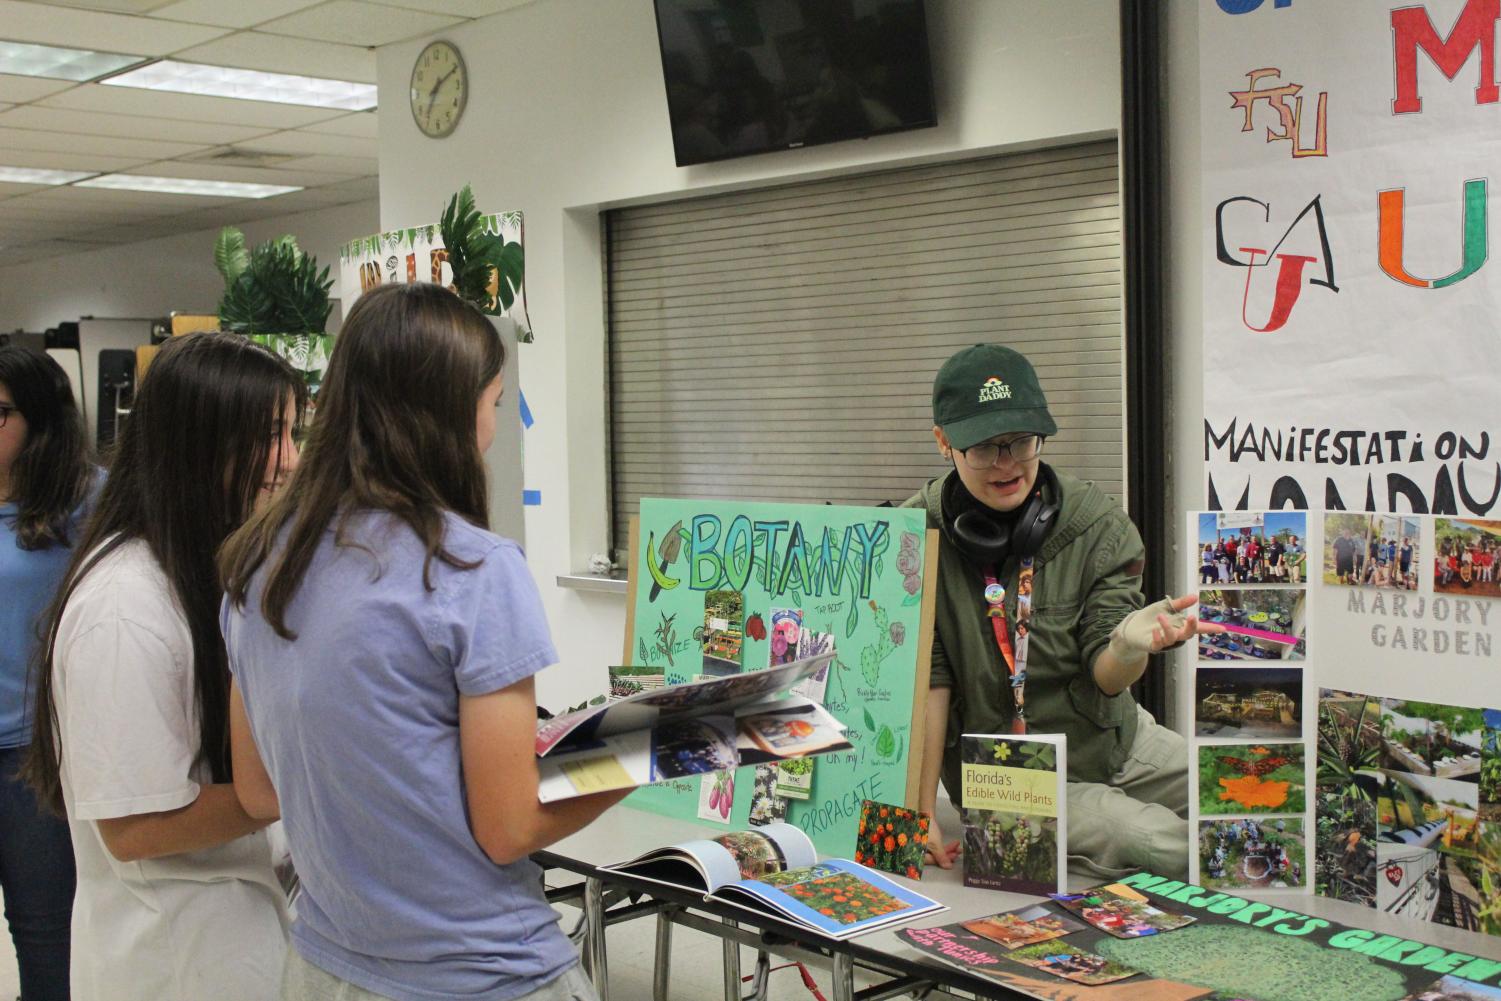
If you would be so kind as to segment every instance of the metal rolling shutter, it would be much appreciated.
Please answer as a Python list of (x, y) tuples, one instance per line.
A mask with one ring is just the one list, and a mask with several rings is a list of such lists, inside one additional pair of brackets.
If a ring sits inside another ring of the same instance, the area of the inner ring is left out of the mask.
[(942, 361), (960, 347), (985, 340), (1005, 343), (1027, 354), (1037, 367), (1061, 432), (1047, 447), (1047, 460), (1122, 497), (1124, 449), (1121, 236), (1117, 146), (1113, 141), (823, 180), (611, 211), (606, 229), (613, 545), (624, 550), (628, 522), (643, 495), (868, 504), (899, 502), (945, 468), (931, 439), (931, 381)]

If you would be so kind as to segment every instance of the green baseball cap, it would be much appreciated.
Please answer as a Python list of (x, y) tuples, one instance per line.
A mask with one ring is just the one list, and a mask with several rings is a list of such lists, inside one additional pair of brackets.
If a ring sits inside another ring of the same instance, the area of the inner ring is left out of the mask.
[(962, 450), (1001, 434), (1027, 432), (1051, 436), (1057, 434), (1057, 426), (1048, 410), (1046, 400), (1033, 366), (1021, 353), (1001, 345), (977, 344), (956, 353), (945, 362), (936, 376), (933, 391), (934, 422), (942, 429), (954, 448)]

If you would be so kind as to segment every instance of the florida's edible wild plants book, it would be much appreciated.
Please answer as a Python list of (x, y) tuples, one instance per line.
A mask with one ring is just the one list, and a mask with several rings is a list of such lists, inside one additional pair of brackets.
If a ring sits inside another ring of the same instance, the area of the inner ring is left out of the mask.
[(945, 906), (857, 863), (836, 858), (818, 862), (812, 841), (796, 826), (775, 822), (750, 831), (732, 832), (710, 840), (687, 842), (653, 850), (630, 861), (604, 868), (678, 888), (701, 892), (707, 898), (776, 916), (840, 940), (944, 910)]
[(966, 734), (961, 737), (962, 783), (961, 803), (964, 823), (964, 885), (1039, 895), (1063, 892), (1067, 869), (1064, 791), (1067, 776), (1065, 735), (1029, 734), (1025, 736)]

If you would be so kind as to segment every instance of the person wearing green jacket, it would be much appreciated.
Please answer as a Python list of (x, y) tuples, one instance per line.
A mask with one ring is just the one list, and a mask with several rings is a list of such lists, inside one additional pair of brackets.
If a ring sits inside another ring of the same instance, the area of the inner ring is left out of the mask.
[[(1067, 735), (1067, 835), (1071, 864), (1104, 876), (1137, 869), (1177, 877), (1186, 874), (1189, 848), (1186, 741), (1136, 704), (1128, 688), (1145, 672), (1148, 655), (1176, 647), (1196, 634), (1222, 631), (1182, 614), (1198, 600), (1195, 594), (1146, 605), (1140, 582), (1146, 556), (1139, 533), (1120, 507), (1099, 489), (1041, 462), (1043, 444), (1058, 431), (1033, 367), (1024, 356), (1001, 345), (976, 345), (951, 356), (936, 376), (933, 395), (935, 440), (955, 469), (928, 484), (903, 505), (926, 510), (928, 526), (940, 531), (935, 620), (919, 807), (932, 814), (939, 778), (957, 807), (960, 789), (959, 737), (965, 733), (1061, 733)], [(960, 844), (946, 844), (937, 828), (929, 841), (934, 862), (947, 869)]]

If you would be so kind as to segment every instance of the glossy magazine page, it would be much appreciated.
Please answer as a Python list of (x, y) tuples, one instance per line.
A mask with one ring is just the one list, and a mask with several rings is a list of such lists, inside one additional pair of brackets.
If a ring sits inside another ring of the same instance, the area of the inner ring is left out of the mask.
[(788, 919), (839, 940), (946, 909), (945, 906), (869, 868), (847, 860), (829, 859), (817, 864), (723, 887), (714, 895), (720, 899), (776, 912)]

